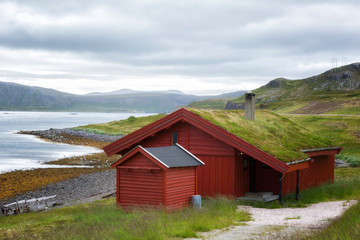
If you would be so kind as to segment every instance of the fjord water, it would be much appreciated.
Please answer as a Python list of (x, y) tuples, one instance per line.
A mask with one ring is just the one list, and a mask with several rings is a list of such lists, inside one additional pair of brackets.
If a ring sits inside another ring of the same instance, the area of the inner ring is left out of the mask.
[(19, 111), (4, 112), (0, 111), (0, 173), (14, 170), (36, 168), (60, 167), (55, 165), (41, 165), (45, 162), (66, 157), (82, 155), (102, 151), (96, 148), (55, 143), (44, 141), (34, 136), (29, 135), (15, 134), (21, 130), (45, 130), (51, 128), (69, 128), (94, 123), (102, 123), (117, 120), (127, 119), (130, 115), (136, 117), (150, 115), (142, 113), (93, 113), (45, 112), (17, 112)]

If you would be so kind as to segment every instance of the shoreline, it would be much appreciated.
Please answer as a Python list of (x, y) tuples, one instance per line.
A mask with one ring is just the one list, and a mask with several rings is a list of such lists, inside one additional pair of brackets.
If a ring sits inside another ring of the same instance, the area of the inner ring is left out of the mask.
[[(2, 184), (2, 193), (0, 193), (0, 207), (5, 204), (25, 199), (35, 198), (53, 195), (57, 195), (57, 202), (62, 205), (66, 205), (70, 202), (93, 196), (104, 194), (108, 195), (115, 191), (115, 175), (115, 171), (111, 169), (110, 164), (120, 158), (117, 156), (107, 157), (105, 153), (101, 152), (86, 155), (64, 158), (46, 162), (44, 165), (48, 164), (63, 165), (73, 165), (77, 168), (38, 168), (27, 170), (16, 170), (0, 174), (0, 181)], [(76, 131), (68, 128), (62, 129), (51, 129), (46, 130), (28, 131), (20, 131), (16, 134), (27, 134), (36, 136), (46, 141), (76, 145), (81, 145), (95, 147), (100, 149), (110, 143), (120, 138), (121, 136), (100, 135), (83, 131)], [(92, 168), (81, 168), (85, 165), (94, 167)]]
[[(67, 178), (66, 175), (63, 180), (46, 184), (33, 190), (23, 192), (7, 199), (0, 200), (0, 207), (6, 204), (22, 200), (56, 195), (56, 206), (69, 206), (73, 202), (100, 195), (100, 196), (113, 194), (116, 190), (115, 182), (116, 176), (116, 170), (107, 168), (101, 171), (83, 172), (74, 177)], [(54, 172), (53, 169), (42, 169), (42, 172), (35, 171), (34, 174), (40, 173), (40, 175), (48, 176), (48, 173), (53, 174), (60, 174), (64, 171), (58, 171)]]
[(100, 134), (90, 133), (83, 130), (73, 130), (69, 128), (57, 129), (51, 128), (47, 130), (35, 130), (19, 131), (15, 134), (23, 134), (36, 136), (44, 140), (50, 141), (58, 143), (62, 143), (74, 145), (79, 145), (90, 146), (94, 147), (101, 148), (112, 142), (117, 140), (124, 136), (120, 135), (112, 135)]

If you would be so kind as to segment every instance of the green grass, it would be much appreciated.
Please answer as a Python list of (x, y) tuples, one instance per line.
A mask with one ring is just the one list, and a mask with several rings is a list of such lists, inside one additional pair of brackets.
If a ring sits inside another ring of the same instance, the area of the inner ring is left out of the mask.
[(286, 115), (286, 117), (290, 119), (294, 122), (314, 132), (315, 134), (320, 135), (333, 140), (336, 145), (343, 147), (343, 149), (337, 157), (338, 158), (349, 162), (353, 166), (360, 166), (360, 117), (338, 116), (310, 116)]
[(201, 109), (218, 109), (220, 110), (225, 109), (226, 104), (227, 102), (232, 100), (236, 98), (223, 98), (221, 99), (208, 99), (201, 101), (195, 101), (189, 104), (187, 107)]
[(147, 125), (165, 116), (164, 114), (160, 114), (156, 115), (153, 115), (144, 117), (140, 117), (136, 118), (137, 117), (131, 116), (125, 120), (113, 121), (108, 123), (96, 124), (91, 124), (83, 126), (81, 126), (73, 128), (73, 130), (84, 130), (91, 133), (101, 134), (116, 135), (126, 135)]
[(290, 220), (301, 219), (301, 217), (299, 216), (295, 217), (286, 217), (285, 220)]
[(300, 151), (300, 150), (335, 146), (328, 138), (324, 138), (323, 135), (316, 134), (297, 124), (284, 117), (278, 115), (272, 112), (259, 110), (255, 115), (255, 121), (248, 120), (244, 118), (244, 111), (238, 110), (227, 111), (221, 110), (204, 110), (190, 109), (191, 111), (205, 119), (235, 135), (277, 158), (285, 162), (290, 162), (307, 158), (308, 156)]
[(335, 110), (327, 113), (331, 114), (335, 114), (352, 115), (360, 115), (360, 106), (356, 106), (346, 105), (340, 109)]
[[(252, 92), (256, 94), (257, 102), (257, 106), (281, 113), (292, 113), (298, 111), (297, 113), (326, 113), (349, 114), (360, 114), (360, 88), (354, 89), (351, 82), (359, 81), (360, 77), (360, 72), (358, 66), (352, 65), (348, 65), (340, 68), (332, 69), (324, 73), (304, 79), (292, 80), (282, 78), (274, 79), (267, 84), (259, 88), (253, 90)], [(202, 101), (188, 105), (195, 108), (218, 109), (221, 105), (222, 99), (218, 99), (216, 102)], [(244, 96), (241, 97), (230, 100), (235, 103), (244, 103)], [(344, 77), (339, 78), (340, 75), (349, 75), (348, 77)], [(306, 106), (306, 109), (300, 109)], [(223, 104), (223, 110), (225, 105)]]
[(0, 239), (161, 239), (176, 238), (197, 237), (197, 232), (209, 231), (213, 229), (223, 228), (230, 225), (239, 224), (244, 221), (250, 220), (249, 213), (236, 211), (237, 207), (236, 202), (232, 199), (220, 197), (203, 200), (203, 208), (199, 210), (195, 210), (189, 207), (179, 211), (173, 212), (167, 212), (157, 209), (150, 209), (144, 210), (138, 209), (131, 212), (125, 212), (120, 208), (116, 207), (114, 198), (93, 203), (59, 209), (50, 212), (36, 213), (32, 213), (14, 216), (0, 218)]

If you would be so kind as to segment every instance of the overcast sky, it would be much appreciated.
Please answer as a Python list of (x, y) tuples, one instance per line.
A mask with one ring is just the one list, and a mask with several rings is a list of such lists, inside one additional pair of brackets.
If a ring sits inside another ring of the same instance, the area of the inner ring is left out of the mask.
[(4, 1), (0, 0), (0, 80), (35, 86), (48, 87), (63, 91), (80, 94), (96, 91), (110, 91), (126, 88), (137, 90), (154, 90), (177, 89), (186, 93), (207, 94), (254, 89), (278, 77), (293, 79), (304, 78), (321, 73), (335, 66), (335, 58), (338, 66), (360, 61), (360, 5), (358, 0), (313, 0), (296, 1), (292, 0), (202, 0), (183, 0), (179, 1), (153, 0), (60, 0), (21, 0)]

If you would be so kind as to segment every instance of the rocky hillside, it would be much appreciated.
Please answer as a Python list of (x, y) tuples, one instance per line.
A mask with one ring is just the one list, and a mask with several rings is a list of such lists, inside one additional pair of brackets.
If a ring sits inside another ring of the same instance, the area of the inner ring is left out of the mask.
[(78, 95), (61, 92), (51, 89), (37, 87), (33, 87), (12, 83), (0, 82), (0, 111), (21, 110), (25, 110), (30, 111), (34, 110), (39, 111), (93, 111), (97, 112), (114, 111), (130, 111), (153, 112), (166, 112), (175, 110), (178, 106), (185, 106), (194, 101), (202, 100), (219, 97), (225, 97), (229, 96), (236, 97), (240, 96), (243, 92), (236, 92), (215, 96), (204, 96), (188, 95), (175, 90), (167, 91), (146, 92), (134, 91), (128, 89), (107, 93), (94, 93), (86, 95)]
[[(274, 79), (267, 84), (259, 88), (252, 91), (256, 96), (257, 107), (261, 108), (270, 109), (282, 113), (315, 113), (313, 114), (324, 113), (351, 114), (360, 114), (360, 63), (354, 63), (349, 65), (332, 69), (321, 74), (304, 79), (296, 80), (291, 80), (283, 78)], [(234, 109), (243, 108), (242, 103), (244, 103), (244, 97), (230, 100), (225, 106), (229, 109)]]

